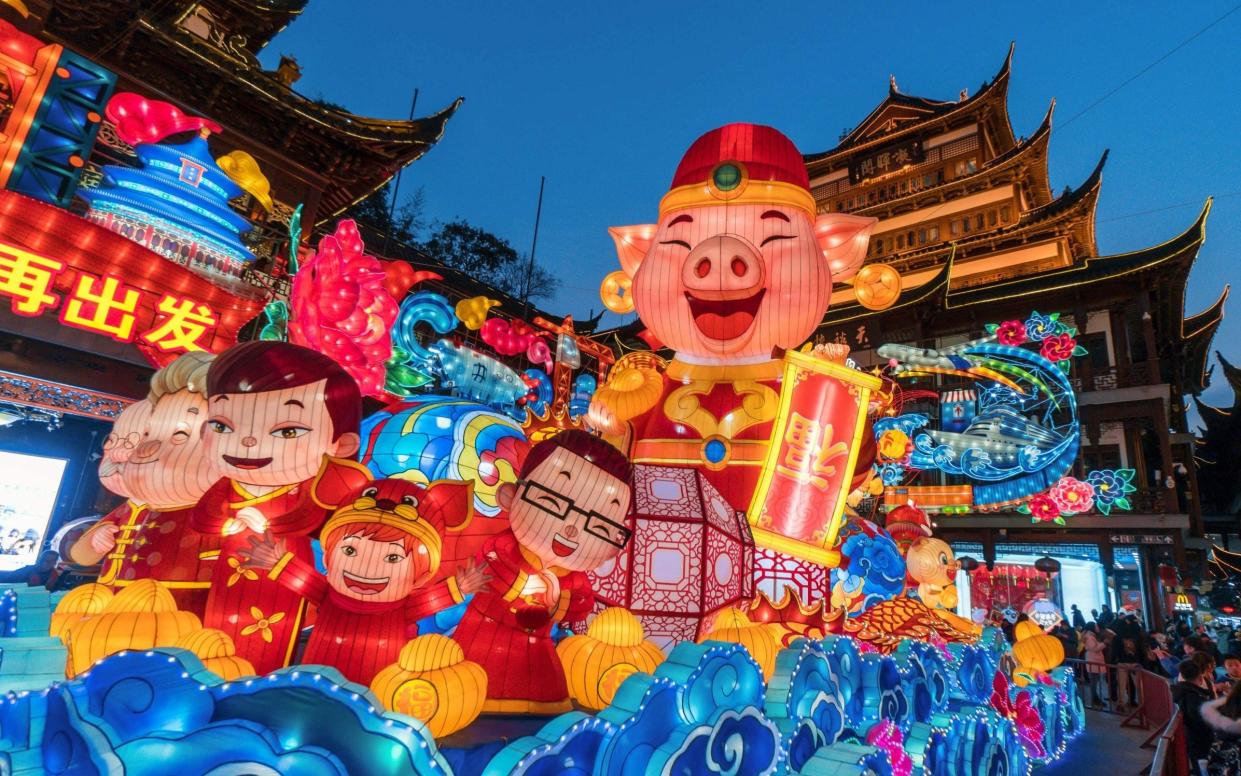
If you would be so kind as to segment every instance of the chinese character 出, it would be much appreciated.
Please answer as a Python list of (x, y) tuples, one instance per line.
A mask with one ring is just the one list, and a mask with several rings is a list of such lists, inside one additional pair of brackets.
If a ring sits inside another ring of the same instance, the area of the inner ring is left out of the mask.
[(803, 484), (810, 484), (821, 490), (826, 490), (829, 484), (828, 479), (837, 473), (836, 466), (830, 462), (845, 455), (849, 450), (843, 442), (832, 442), (833, 428), (831, 424), (821, 425), (816, 421), (804, 417), (794, 411), (783, 440), (788, 445), (780, 464), (776, 465), (776, 471)]
[(64, 324), (108, 335), (117, 341), (132, 342), (137, 306), (141, 295), (137, 290), (126, 288), (118, 278), (109, 276), (101, 279), (83, 272), (79, 276), (72, 292), (61, 311), (60, 320)]
[(12, 297), (11, 308), (14, 313), (25, 316), (37, 316), (57, 303), (57, 297), (50, 292), (55, 277), (65, 269), (65, 264), (60, 261), (6, 246), (0, 246), (0, 294)]
[(191, 299), (180, 299), (171, 295), (165, 295), (158, 304), (158, 313), (167, 316), (159, 325), (142, 335), (142, 339), (164, 351), (182, 350), (189, 351), (205, 350), (199, 341), (210, 327), (214, 327), (217, 321), (212, 312), (206, 305), (196, 304)]

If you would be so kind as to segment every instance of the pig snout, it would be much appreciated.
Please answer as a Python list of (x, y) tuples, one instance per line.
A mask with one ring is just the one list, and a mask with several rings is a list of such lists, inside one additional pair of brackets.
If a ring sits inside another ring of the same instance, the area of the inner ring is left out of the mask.
[(757, 250), (747, 241), (740, 237), (725, 234), (712, 236), (702, 241), (690, 251), (682, 267), (682, 282), (685, 289), (698, 297), (709, 299), (731, 299), (751, 296), (764, 286), (765, 278), (765, 269), (763, 261)]
[(160, 449), (161, 443), (159, 440), (148, 440), (139, 444), (135, 450), (131, 460), (137, 463), (146, 462), (155, 456)]

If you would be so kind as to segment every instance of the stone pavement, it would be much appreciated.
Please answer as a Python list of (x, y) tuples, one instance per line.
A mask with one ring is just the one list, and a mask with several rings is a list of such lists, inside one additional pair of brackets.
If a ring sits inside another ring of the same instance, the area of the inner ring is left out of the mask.
[(1140, 748), (1143, 741), (1154, 732), (1119, 726), (1124, 716), (1087, 709), (1086, 733), (1070, 743), (1062, 759), (1035, 770), (1036, 776), (1136, 776), (1147, 773), (1154, 754), (1154, 748)]

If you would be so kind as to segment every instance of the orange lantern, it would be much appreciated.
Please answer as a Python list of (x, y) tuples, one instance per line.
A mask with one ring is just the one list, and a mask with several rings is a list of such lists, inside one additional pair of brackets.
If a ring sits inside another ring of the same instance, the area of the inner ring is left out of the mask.
[(199, 618), (191, 613), (178, 610), (171, 592), (163, 584), (151, 579), (136, 580), (114, 596), (101, 613), (80, 621), (67, 630), (69, 657), (66, 674), (69, 679), (86, 670), (103, 657), (126, 650), (144, 650), (162, 646), (175, 646), (183, 636), (202, 627)]
[(174, 645), (192, 652), (198, 657), (205, 667), (225, 680), (232, 680), (240, 677), (256, 675), (254, 669), (250, 662), (236, 655), (235, 645), (229, 636), (218, 629), (204, 628), (186, 634)]
[(426, 724), (432, 735), (437, 738), (449, 735), (471, 724), (482, 711), (487, 689), (487, 675), (479, 664), (466, 660), (462, 648), (452, 639), (435, 633), (412, 639), (402, 648), (398, 662), (381, 670), (372, 681), (371, 688), (382, 704), (389, 710), (417, 718)]
[(769, 680), (774, 672), (776, 656), (780, 646), (770, 627), (764, 624), (753, 624), (744, 613), (735, 608), (727, 608), (719, 614), (711, 631), (701, 638), (699, 642), (711, 640), (741, 644), (761, 667), (765, 678)]
[(104, 585), (92, 583), (80, 586), (70, 591), (61, 599), (52, 615), (49, 631), (50, 636), (58, 638), (67, 643), (67, 633), (69, 628), (77, 622), (102, 612), (114, 597), (111, 589)]
[(586, 634), (569, 636), (556, 647), (565, 671), (570, 697), (583, 707), (592, 711), (601, 710), (612, 702), (617, 690), (627, 677), (636, 672), (651, 673), (666, 658), (658, 646), (644, 638), (644, 631), (638, 618), (626, 609), (619, 607), (610, 607), (599, 613), (587, 628)]

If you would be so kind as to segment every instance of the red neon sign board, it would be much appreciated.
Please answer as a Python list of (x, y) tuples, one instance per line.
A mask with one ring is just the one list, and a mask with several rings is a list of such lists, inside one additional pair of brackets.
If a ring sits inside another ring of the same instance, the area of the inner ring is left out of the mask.
[(161, 366), (188, 350), (222, 351), (236, 342), (238, 329), (262, 310), (264, 299), (240, 297), (131, 241), (56, 207), (4, 190), (0, 194), (0, 303), (19, 316), (36, 317), (55, 312), (61, 324), (135, 345), (152, 364)]

